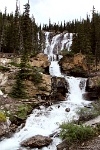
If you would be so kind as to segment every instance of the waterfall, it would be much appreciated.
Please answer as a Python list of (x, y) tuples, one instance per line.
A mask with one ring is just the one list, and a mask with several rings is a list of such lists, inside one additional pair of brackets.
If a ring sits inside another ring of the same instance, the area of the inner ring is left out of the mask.
[[(13, 137), (9, 139), (6, 139), (1, 142), (0, 141), (0, 146), (1, 150), (16, 150), (20, 147), (20, 143), (24, 140), (28, 138), (38, 134), (41, 135), (48, 136), (53, 133), (59, 130), (59, 125), (63, 122), (67, 122), (78, 117), (75, 112), (79, 106), (80, 107), (81, 107), (88, 102), (84, 101), (83, 100), (81, 95), (85, 91), (80, 89), (79, 84), (81, 80), (81, 78), (67, 77), (66, 78), (67, 82), (68, 81), (70, 89), (69, 88), (70, 92), (68, 97), (67, 100), (60, 103), (60, 107), (58, 109), (58, 104), (53, 105), (47, 108), (46, 108), (43, 106), (42, 105), (38, 111), (38, 109), (34, 109), (31, 115), (27, 118), (26, 122), (25, 127), (21, 129), (18, 133), (15, 133)], [(40, 149), (43, 150), (56, 150), (56, 146), (61, 140), (58, 138), (53, 138), (53, 144), (52, 144), (47, 147)], [(66, 112), (65, 110), (66, 108), (70, 108), (70, 112)], [(39, 150), (37, 149), (32, 149), (35, 150)]]
[(61, 75), (60, 68), (57, 61), (51, 61), (51, 65), (50, 66), (49, 71), (52, 76), (59, 76), (60, 78)]
[(84, 99), (83, 99), (82, 95), (85, 91), (85, 84), (82, 90), (80, 86), (80, 85), (83, 79), (84, 84), (86, 81), (86, 79), (71, 77), (66, 77), (66, 80), (68, 80), (70, 90), (69, 99), (70, 101), (76, 104), (84, 103)]
[[(27, 119), (26, 122), (25, 126), (18, 132), (15, 133), (12, 137), (8, 139), (4, 139), (4, 140), (0, 142), (0, 149), (3, 150), (18, 150), (20, 147), (20, 143), (24, 140), (31, 137), (39, 134), (40, 135), (48, 136), (51, 134), (59, 131), (59, 125), (63, 123), (63, 122), (67, 122), (79, 117), (76, 114), (76, 110), (80, 107), (85, 106), (83, 105), (88, 103), (88, 102), (83, 100), (82, 95), (85, 91), (85, 88), (82, 88), (81, 90), (80, 86), (79, 86), (82, 79), (81, 78), (77, 78), (65, 76), (66, 79), (69, 84), (69, 92), (68, 96), (65, 101), (61, 102), (59, 103), (61, 104), (55, 104), (46, 108), (44, 106), (40, 106), (40, 109), (34, 109), (32, 113)], [(52, 62), (51, 60), (50, 72), (52, 76), (62, 76), (60, 70), (60, 68), (58, 64), (58, 61), (53, 60)], [(53, 38), (51, 46), (50, 43), (49, 44), (48, 39), (46, 39), (46, 43), (47, 45), (45, 51), (45, 53), (47, 53), (50, 60), (50, 56), (54, 57), (53, 56), (53, 47), (60, 35), (58, 35)], [(56, 145), (60, 143), (61, 141), (62, 140), (56, 137), (53, 137), (53, 141), (48, 147), (44, 147), (40, 149), (43, 150), (56, 150)], [(70, 108), (70, 112), (66, 112), (65, 110), (66, 108)], [(46, 37), (48, 38), (49, 34), (50, 33), (46, 33)], [(34, 148), (30, 150), (38, 150), (38, 148)], [(51, 49), (51, 53), (49, 50), (49, 47)], [(26, 150), (24, 147), (23, 150)], [(84, 81), (86, 80), (84, 79), (83, 79)], [(57, 106), (61, 105), (60, 106), (60, 107)]]

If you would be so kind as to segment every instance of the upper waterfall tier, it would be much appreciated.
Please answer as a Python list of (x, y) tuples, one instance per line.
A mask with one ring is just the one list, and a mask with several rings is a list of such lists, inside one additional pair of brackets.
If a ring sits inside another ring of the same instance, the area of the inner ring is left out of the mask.
[(72, 33), (64, 33), (66, 32), (62, 33), (61, 33), (54, 35), (55, 34), (51, 32), (47, 32), (45, 33), (46, 41), (46, 47), (44, 51), (44, 53), (48, 55), (49, 60), (52, 61), (59, 59), (57, 58), (60, 51), (64, 49), (68, 50), (69, 51), (70, 51), (70, 47), (72, 43), (72, 39), (73, 35)]

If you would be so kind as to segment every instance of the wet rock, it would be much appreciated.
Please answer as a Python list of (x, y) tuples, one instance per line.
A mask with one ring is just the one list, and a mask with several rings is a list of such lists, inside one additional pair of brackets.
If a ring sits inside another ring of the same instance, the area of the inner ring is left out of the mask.
[(60, 108), (60, 105), (58, 105), (58, 108)]
[(21, 143), (21, 146), (35, 148), (41, 148), (45, 146), (48, 146), (52, 141), (52, 139), (46, 136), (38, 135), (35, 136), (26, 140)]
[(65, 99), (65, 95), (64, 97), (61, 93), (57, 93), (56, 98), (57, 101), (64, 101)]
[(81, 80), (79, 86), (81, 90), (84, 88), (85, 84), (85, 80)]
[(69, 150), (69, 147), (65, 139), (63, 142), (57, 145), (57, 150)]
[(60, 133), (56, 131), (57, 132), (55, 132), (51, 134), (50, 133), (50, 137), (58, 137)]
[(70, 108), (66, 108), (65, 110), (66, 112), (70, 112)]
[(89, 101), (97, 100), (98, 99), (98, 95), (97, 92), (87, 92), (85, 93), (81, 96), (85, 99), (83, 100), (89, 100), (87, 101), (91, 100)]
[(52, 77), (51, 83), (52, 81), (52, 86), (51, 99), (54, 100), (54, 99), (58, 101), (62, 101), (65, 100), (66, 96), (66, 93), (68, 93), (69, 85), (65, 79), (64, 77)]
[[(91, 99), (98, 99), (100, 96), (100, 76), (96, 76), (94, 77), (88, 78), (86, 82), (86, 92), (88, 92), (88, 94), (87, 95), (91, 97), (93, 98)], [(91, 94), (91, 95), (90, 96), (90, 94)]]

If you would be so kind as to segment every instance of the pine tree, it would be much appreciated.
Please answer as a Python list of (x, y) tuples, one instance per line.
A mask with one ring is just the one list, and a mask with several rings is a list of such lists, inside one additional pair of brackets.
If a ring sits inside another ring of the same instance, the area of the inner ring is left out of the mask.
[(16, 7), (14, 19), (14, 24), (13, 37), (14, 40), (13, 45), (14, 53), (15, 53), (19, 54), (20, 46), (20, 35), (19, 28), (20, 30), (19, 25), (20, 27), (19, 18), (19, 11), (18, 4), (18, 0), (16, 0)]
[(5, 52), (6, 46), (6, 31), (7, 17), (7, 12), (6, 14), (7, 8), (5, 8), (5, 12), (2, 16), (2, 19), (1, 26), (2, 24), (1, 28), (1, 32), (0, 45), (0, 51)]
[(95, 56), (96, 45), (96, 41), (95, 30), (95, 9), (93, 5), (92, 15), (91, 28), (91, 42), (92, 52)]
[(25, 70), (26, 66), (27, 67), (29, 59), (29, 55), (31, 51), (31, 28), (29, 27), (31, 27), (29, 15), (30, 9), (29, 1), (28, 3), (24, 5), (25, 9), (24, 7), (25, 10), (23, 14), (22, 23), (22, 27), (23, 41), (23, 49), (21, 61), (21, 69)]
[(38, 28), (35, 22), (35, 18), (33, 17), (32, 16), (31, 29), (32, 33), (31, 31), (32, 41), (32, 49), (31, 53), (32, 55), (36, 55), (38, 52), (38, 45), (39, 41), (38, 36)]

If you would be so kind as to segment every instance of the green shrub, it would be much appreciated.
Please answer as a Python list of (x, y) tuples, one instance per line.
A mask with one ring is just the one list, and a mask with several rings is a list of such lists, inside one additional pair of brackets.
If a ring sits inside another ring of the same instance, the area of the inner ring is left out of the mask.
[(4, 113), (0, 112), (0, 122), (5, 122), (6, 121), (6, 117)]
[(40, 71), (41, 69), (37, 67), (34, 67), (30, 77), (31, 77), (31, 82), (32, 80), (35, 85), (41, 83), (42, 81), (42, 75)]
[(96, 129), (98, 135), (100, 135), (100, 124), (97, 124)]
[(16, 77), (16, 81), (12, 88), (11, 92), (9, 94), (10, 97), (15, 98), (25, 98), (23, 99), (27, 98), (27, 95), (25, 91), (25, 86), (21, 77), (22, 73), (21, 75), (20, 71)]
[(88, 126), (78, 125), (76, 125), (72, 123), (64, 124), (66, 123), (63, 124), (60, 126), (61, 130), (60, 137), (63, 139), (67, 139), (65, 140), (69, 143), (76, 142), (83, 142), (83, 141), (91, 139), (92, 137), (96, 135), (96, 133), (92, 127)]
[(17, 117), (23, 120), (27, 118), (28, 111), (29, 113), (30, 111), (32, 108), (32, 107), (28, 105), (23, 104), (18, 107)]
[(42, 67), (32, 67), (33, 71), (36, 72), (42, 72), (43, 74), (44, 70)]
[(3, 72), (8, 71), (11, 70), (9, 68), (4, 66), (0, 66), (0, 71), (5, 71)]
[(21, 80), (26, 80), (24, 79), (28, 80), (31, 80), (34, 84), (38, 84), (42, 82), (42, 76), (40, 72), (41, 69), (37, 67), (33, 67), (35, 68), (31, 68), (29, 71), (29, 69), (20, 71), (20, 74), (18, 75)]
[(46, 87), (38, 87), (38, 89), (42, 91), (46, 91)]
[(75, 54), (71, 51), (66, 50), (68, 49), (64, 49), (59, 53), (64, 56), (73, 57), (74, 55)]
[(11, 64), (11, 65), (16, 67), (20, 67), (20, 64), (14, 63), (16, 62), (12, 62), (8, 63)]
[(42, 76), (40, 72), (39, 72), (37, 68), (32, 69), (31, 67), (31, 69), (29, 68), (30, 69), (24, 68), (26, 69), (21, 69), (16, 76), (16, 81), (12, 88), (11, 92), (9, 94), (10, 97), (17, 98), (25, 98), (23, 99), (28, 98), (27, 92), (25, 91), (26, 87), (24, 83), (25, 80), (30, 80), (31, 81), (36, 85), (42, 82)]

